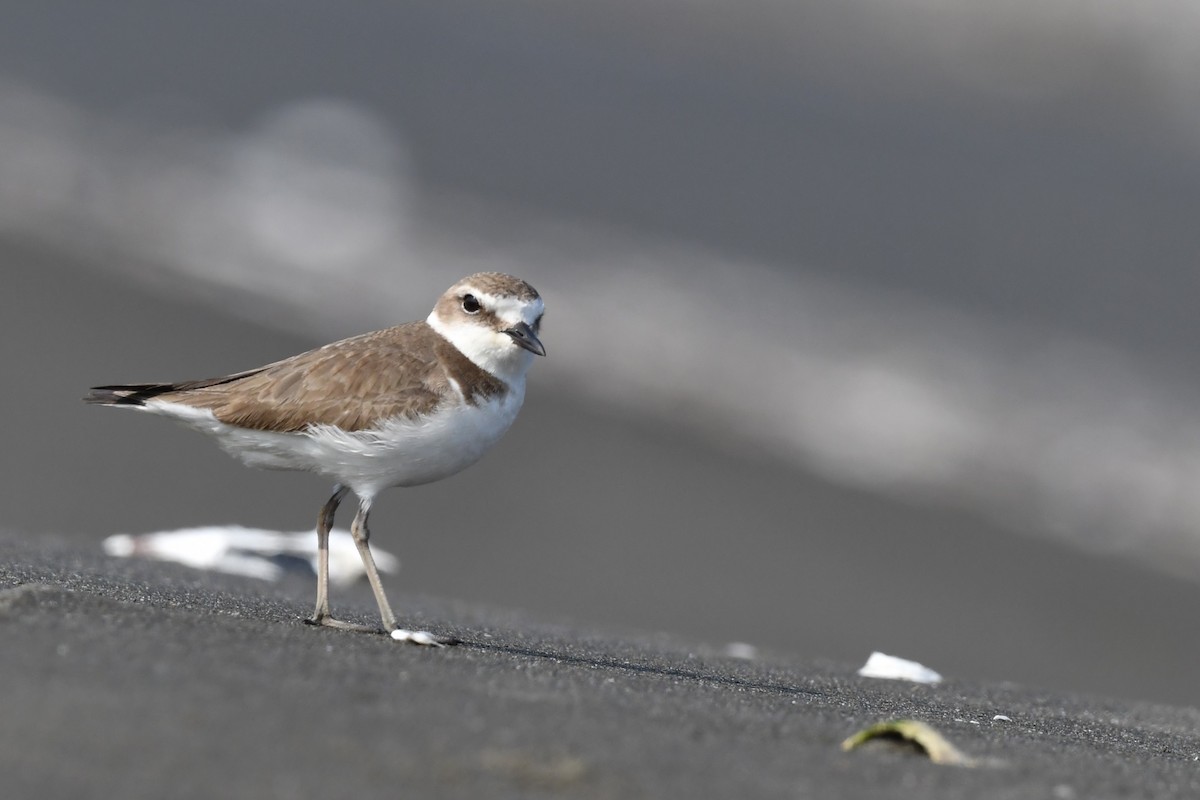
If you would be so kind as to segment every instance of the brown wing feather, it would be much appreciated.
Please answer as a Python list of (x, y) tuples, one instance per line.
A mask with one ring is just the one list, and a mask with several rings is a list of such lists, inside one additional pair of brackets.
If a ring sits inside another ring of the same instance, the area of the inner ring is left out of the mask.
[(445, 369), (453, 370), (470, 401), (505, 391), (505, 385), (473, 364), (423, 322), (416, 322), (340, 341), (281, 361), (232, 380), (161, 394), (160, 399), (210, 409), (221, 422), (248, 428), (286, 432), (299, 431), (312, 424), (326, 424), (353, 431), (374, 427), (383, 419), (399, 416), (415, 418), (432, 411), (451, 386)]

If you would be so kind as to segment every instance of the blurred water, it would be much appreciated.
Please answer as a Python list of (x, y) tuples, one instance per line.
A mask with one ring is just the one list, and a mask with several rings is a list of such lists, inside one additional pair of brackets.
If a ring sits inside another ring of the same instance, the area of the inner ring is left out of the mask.
[(305, 334), (341, 335), (423, 316), (430, 301), (454, 278), (477, 269), (497, 269), (525, 276), (547, 295), (555, 357), (538, 366), (547, 379), (581, 399), (628, 414), (680, 424), (724, 447), (774, 455), (848, 485), (986, 512), (1013, 528), (1062, 537), (1083, 548), (1132, 551), (1162, 567), (1193, 574), (1200, 549), (1200, 427), (1195, 420), (1197, 381), (1143, 355), (1050, 326), (950, 308), (928, 297), (720, 252), (693, 243), (495, 203), (480, 197), (419, 187), (401, 133), (368, 109), (343, 99), (304, 99), (270, 108), (244, 130), (234, 132), (100, 114), (27, 86), (0, 84), (0, 229), (90, 258), (100, 245), (111, 256), (98, 265), (174, 292), (192, 292), (225, 309)]

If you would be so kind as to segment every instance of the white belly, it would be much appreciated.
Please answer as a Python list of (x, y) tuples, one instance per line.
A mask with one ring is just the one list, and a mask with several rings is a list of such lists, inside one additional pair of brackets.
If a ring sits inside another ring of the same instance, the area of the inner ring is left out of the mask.
[(151, 400), (144, 410), (169, 416), (216, 438), (220, 447), (249, 466), (264, 469), (299, 470), (321, 474), (351, 488), (361, 498), (372, 498), (385, 487), (412, 486), (435, 481), (456, 473), (478, 460), (510, 427), (523, 403), (524, 381), (511, 386), (505, 397), (476, 405), (451, 405), (419, 420), (396, 419), (370, 430), (348, 432), (322, 424), (297, 433), (281, 433), (243, 428), (220, 422), (209, 410)]

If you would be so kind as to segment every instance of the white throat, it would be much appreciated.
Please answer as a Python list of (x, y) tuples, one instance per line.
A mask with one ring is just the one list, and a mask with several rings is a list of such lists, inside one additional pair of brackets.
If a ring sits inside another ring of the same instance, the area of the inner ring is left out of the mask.
[(510, 336), (485, 326), (457, 320), (447, 322), (440, 317), (435, 309), (427, 318), (426, 322), (439, 334), (449, 341), (472, 362), (490, 374), (510, 385), (523, 384), (524, 377), (533, 360), (533, 354), (516, 345)]

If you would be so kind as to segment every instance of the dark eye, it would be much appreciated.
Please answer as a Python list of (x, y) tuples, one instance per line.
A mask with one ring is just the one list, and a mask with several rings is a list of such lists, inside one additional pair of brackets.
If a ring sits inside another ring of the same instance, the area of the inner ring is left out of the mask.
[(469, 314), (474, 314), (479, 312), (482, 307), (477, 298), (473, 294), (468, 294), (463, 296), (461, 303), (463, 310)]

